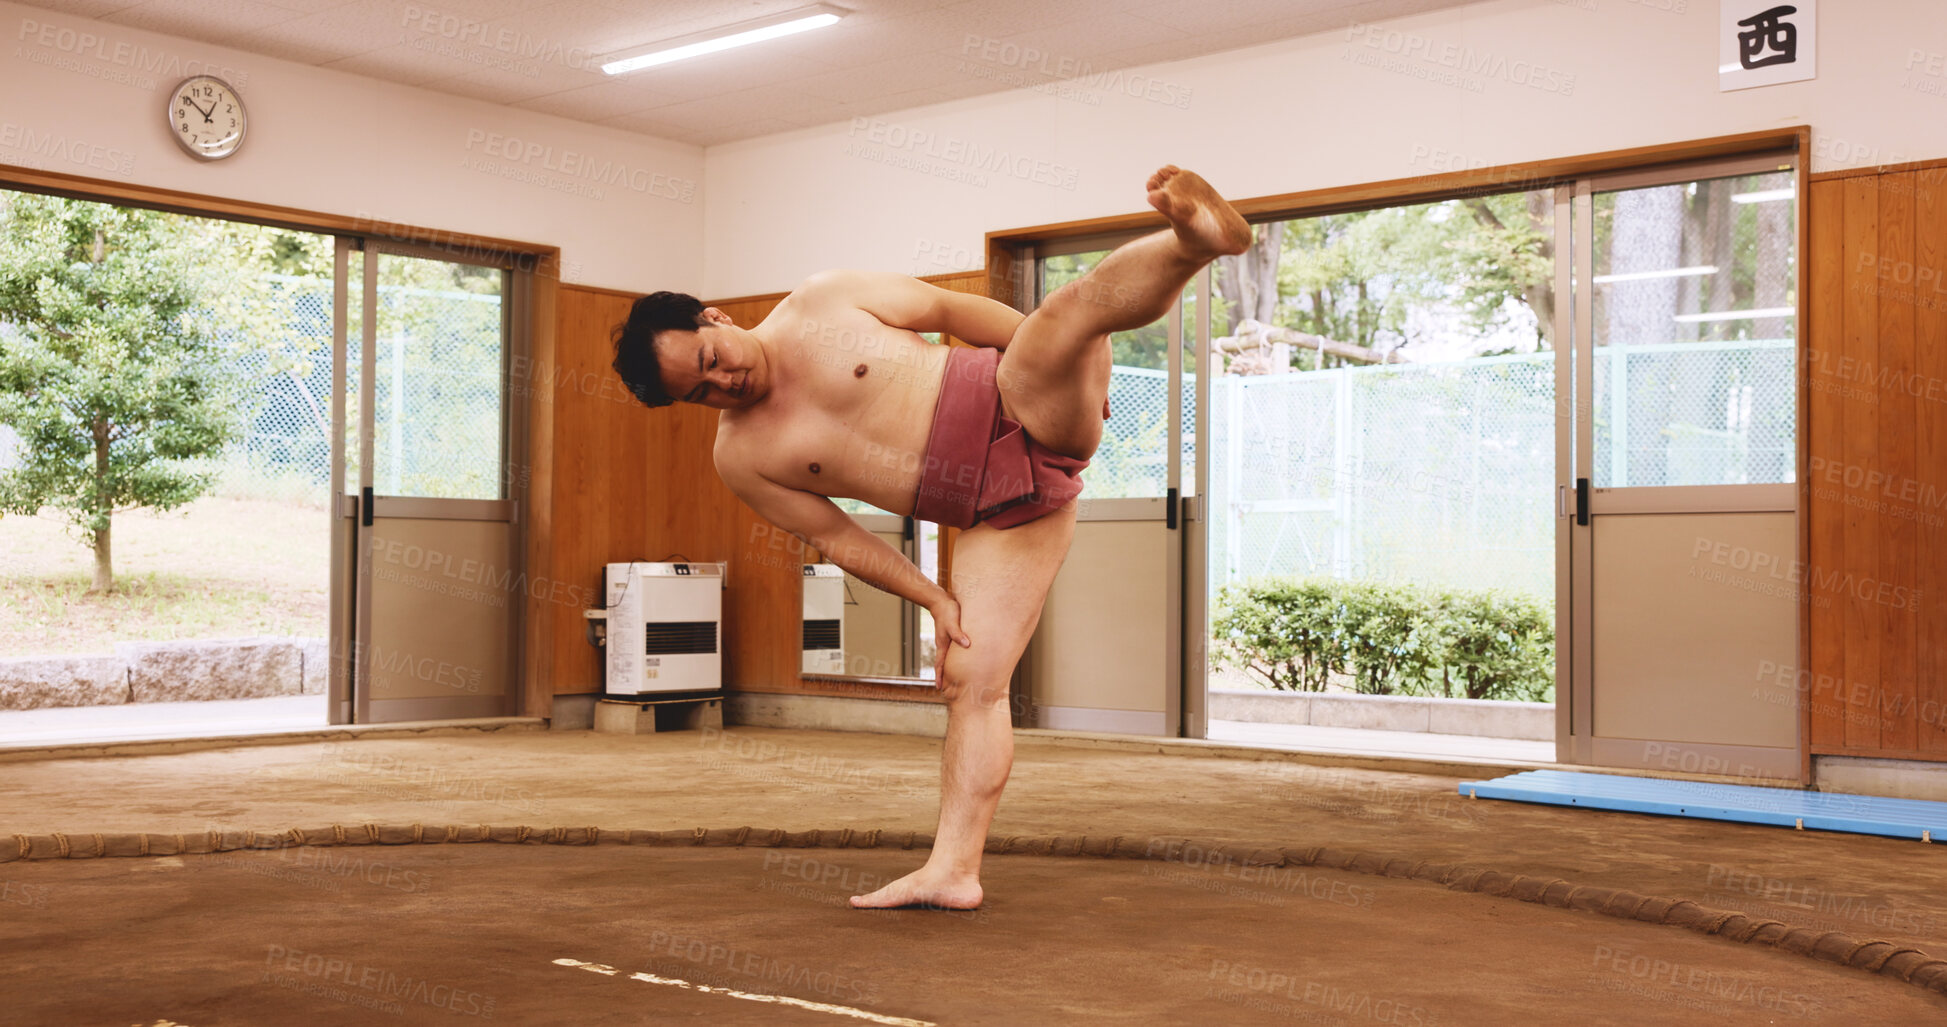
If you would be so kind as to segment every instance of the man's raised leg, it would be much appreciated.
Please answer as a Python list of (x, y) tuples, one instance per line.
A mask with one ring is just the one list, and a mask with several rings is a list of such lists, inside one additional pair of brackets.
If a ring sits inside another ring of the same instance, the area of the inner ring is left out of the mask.
[(1208, 183), (1194, 173), (1166, 165), (1146, 182), (1149, 203), (1171, 221), (1171, 229), (1142, 237), (1113, 251), (1086, 275), (1049, 295), (1022, 323), (1003, 353), (997, 376), (1007, 415), (1023, 424), (1029, 435), (1053, 451), (1082, 459), (1092, 458), (1101, 436), (1101, 411), (1109, 382), (1111, 361), (1106, 335), (1147, 325), (1168, 313), (1189, 280), (1218, 256), (1243, 252), (1251, 245), (1251, 227)]
[(930, 856), (922, 868), (866, 896), (853, 897), (854, 907), (919, 905), (963, 909), (981, 904), (979, 873), (986, 836), (1011, 767), (1013, 745), (1009, 698), (1010, 677), (1037, 623), (1047, 593), (1072, 539), (1077, 507), (1073, 502), (1059, 511), (1006, 530), (979, 524), (961, 533), (954, 549), (952, 589), (960, 604), (960, 624), (973, 643), (969, 648), (953, 646), (944, 651), (937, 673), (948, 698), (948, 728), (943, 751), (940, 820)]

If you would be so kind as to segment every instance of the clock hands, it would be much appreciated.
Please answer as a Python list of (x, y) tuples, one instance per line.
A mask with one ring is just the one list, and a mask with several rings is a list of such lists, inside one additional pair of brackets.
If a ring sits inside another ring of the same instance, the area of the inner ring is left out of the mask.
[[(246, 121), (241, 99), (226, 83), (206, 75), (183, 79), (172, 92), (165, 113), (176, 142), (192, 157), (201, 160), (214, 160), (229, 156), (235, 152), (244, 133)], [(186, 112), (192, 107), (201, 118), (200, 124)]]

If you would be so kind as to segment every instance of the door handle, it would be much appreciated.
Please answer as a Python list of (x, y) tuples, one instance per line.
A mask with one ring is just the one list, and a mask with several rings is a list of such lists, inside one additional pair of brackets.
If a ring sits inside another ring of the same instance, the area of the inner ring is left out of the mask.
[(360, 513), (362, 527), (371, 527), (373, 523), (373, 487), (367, 486), (362, 489), (361, 496)]
[(1179, 507), (1178, 488), (1171, 487), (1166, 490), (1167, 494), (1166, 503), (1166, 529), (1174, 531), (1178, 528)]
[(1590, 482), (1588, 478), (1583, 477), (1576, 480), (1576, 519), (1578, 526), (1588, 526), (1590, 522)]

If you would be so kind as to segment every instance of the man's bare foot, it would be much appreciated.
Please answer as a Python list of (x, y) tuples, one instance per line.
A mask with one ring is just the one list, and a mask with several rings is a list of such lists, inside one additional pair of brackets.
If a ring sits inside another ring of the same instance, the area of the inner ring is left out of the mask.
[(1155, 173), (1147, 183), (1148, 202), (1170, 221), (1179, 239), (1199, 255), (1232, 255), (1246, 252), (1253, 240), (1252, 228), (1205, 180), (1195, 173), (1168, 164)]
[(850, 902), (854, 908), (882, 908), (915, 907), (938, 909), (969, 910), (979, 907), (984, 896), (977, 878), (971, 875), (958, 875), (923, 867), (867, 895), (851, 897)]

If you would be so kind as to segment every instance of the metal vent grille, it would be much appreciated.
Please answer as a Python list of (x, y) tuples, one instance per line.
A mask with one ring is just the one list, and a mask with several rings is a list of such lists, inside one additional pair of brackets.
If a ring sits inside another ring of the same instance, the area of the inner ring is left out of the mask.
[(706, 654), (717, 652), (717, 623), (712, 621), (696, 622), (666, 622), (645, 624), (645, 655)]
[(837, 649), (841, 647), (840, 621), (836, 619), (819, 619), (803, 621), (803, 649), (807, 651)]

